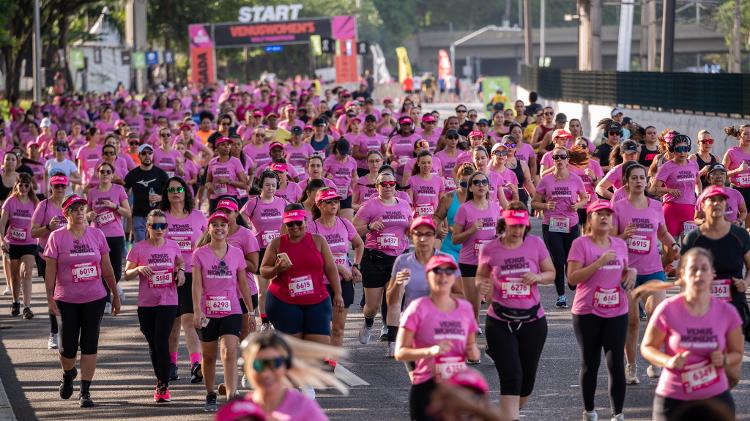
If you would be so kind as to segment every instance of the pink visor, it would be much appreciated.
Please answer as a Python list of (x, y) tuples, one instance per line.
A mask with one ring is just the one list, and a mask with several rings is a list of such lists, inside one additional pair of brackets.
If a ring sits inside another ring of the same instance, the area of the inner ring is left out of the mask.
[(399, 124), (402, 125), (409, 125), (413, 123), (412, 119), (408, 117), (404, 117), (399, 120)]
[(220, 199), (216, 206), (216, 210), (227, 210), (232, 212), (236, 212), (238, 211), (238, 207), (237, 203), (232, 200), (228, 199)]
[(215, 212), (209, 216), (208, 221), (209, 225), (213, 220), (218, 219), (223, 219), (227, 222), (229, 221), (229, 217), (223, 212), (217, 211)]
[(608, 210), (612, 213), (614, 210), (609, 200), (598, 200), (589, 204), (586, 210), (587, 213), (592, 213), (601, 210)]
[(55, 175), (50, 178), (50, 185), (66, 185), (68, 184), (68, 180), (66, 176), (62, 175)]
[(440, 266), (444, 265), (448, 265), (454, 270), (458, 268), (458, 267), (454, 259), (450, 255), (442, 254), (436, 254), (429, 260), (425, 268), (425, 272), (429, 272), (433, 269)]
[(70, 207), (75, 204), (80, 203), (86, 205), (87, 201), (81, 197), (75, 194), (71, 194), (63, 201), (62, 206), (62, 210), (65, 211)]
[(223, 143), (228, 142), (232, 142), (232, 140), (228, 137), (221, 137), (215, 141), (215, 145), (217, 146)]
[(422, 117), (422, 121), (426, 123), (431, 123), (436, 122), (436, 121), (435, 117), (431, 114), (427, 114)]
[(319, 202), (333, 199), (340, 200), (343, 198), (337, 193), (336, 189), (330, 188), (321, 188), (317, 193), (315, 199), (316, 203), (320, 203)]
[(484, 133), (478, 130), (474, 130), (470, 132), (468, 136), (469, 138), (478, 137), (482, 138), (484, 137)]
[(483, 395), (488, 393), (489, 389), (488, 385), (484, 377), (479, 371), (469, 368), (455, 373), (449, 380), (450, 383), (459, 386), (471, 389)]
[(306, 210), (292, 210), (284, 212), (283, 219), (283, 223), (293, 222), (298, 221), (304, 221), (306, 217)]
[(263, 421), (267, 419), (262, 409), (258, 405), (251, 401), (246, 399), (237, 399), (227, 402), (217, 413), (215, 417), (215, 421), (237, 421), (247, 419), (257, 419)]
[(283, 163), (272, 163), (269, 167), (272, 171), (277, 172), (285, 172), (285, 174), (288, 170), (288, 168), (287, 164)]
[(528, 212), (524, 210), (503, 210), (502, 217), (507, 225), (523, 225), (528, 226), (530, 225)]

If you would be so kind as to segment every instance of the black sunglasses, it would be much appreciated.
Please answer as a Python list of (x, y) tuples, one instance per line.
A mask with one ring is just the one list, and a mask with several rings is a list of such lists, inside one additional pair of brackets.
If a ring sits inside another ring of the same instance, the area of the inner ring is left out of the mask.
[(552, 155), (552, 159), (556, 161), (563, 160), (569, 159), (567, 155)]
[(269, 359), (255, 359), (252, 363), (252, 367), (255, 372), (262, 372), (266, 369), (270, 369), (275, 370), (285, 365), (285, 360), (282, 356)]
[(303, 221), (293, 221), (285, 223), (286, 226), (291, 228), (292, 227), (300, 227), (303, 225)]
[(168, 226), (168, 224), (166, 223), (153, 223), (149, 226), (154, 230), (166, 230)]
[(475, 179), (471, 181), (474, 186), (485, 186), (489, 184), (489, 183), (488, 179)]
[(449, 268), (444, 268), (436, 267), (431, 270), (434, 274), (439, 275), (443, 274), (449, 276), (454, 274), (455, 273), (455, 269)]

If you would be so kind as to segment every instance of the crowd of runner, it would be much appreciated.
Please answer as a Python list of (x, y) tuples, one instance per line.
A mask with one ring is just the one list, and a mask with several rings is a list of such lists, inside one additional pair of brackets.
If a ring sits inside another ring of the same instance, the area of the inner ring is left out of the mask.
[[(626, 385), (639, 383), (638, 352), (649, 363), (645, 375), (658, 379), (653, 406), (653, 420), (675, 420), (698, 408), (714, 411), (710, 419), (735, 419), (732, 389), (740, 380), (744, 338), (750, 331), (750, 314), (745, 293), (749, 279), (750, 124), (724, 129), (738, 142), (720, 158), (712, 154), (713, 135), (704, 129), (695, 136), (634, 121), (617, 108), (599, 123), (601, 138), (584, 137), (581, 121), (537, 103), (536, 93), (506, 109), (496, 105), (488, 116), (460, 104), (450, 116), (422, 108), (417, 97), (374, 99), (368, 90), (323, 89), (316, 80), (298, 79), (222, 86), (216, 89), (166, 89), (137, 98), (126, 92), (58, 96), (24, 110), (14, 103), (0, 134), (0, 189), (3, 262), (12, 315), (33, 319), (31, 286), (34, 265), (45, 282), (50, 329), (47, 347), (58, 350), (61, 367), (60, 398), (70, 399), (80, 369), (79, 405), (93, 407), (92, 386), (103, 314), (118, 315), (126, 297), (120, 283), (138, 280), (137, 315), (154, 370), (153, 401), (170, 402), (169, 384), (184, 375), (205, 386), (205, 411), (218, 411), (218, 396), (230, 400), (216, 415), (220, 420), (327, 419), (315, 401), (315, 387), (346, 389), (331, 373), (341, 357), (348, 308), (360, 305), (365, 316), (357, 338), (363, 344), (382, 339), (387, 357), (403, 362), (411, 387), (408, 412), (411, 420), (454, 419), (516, 420), (531, 397), (548, 329), (546, 311), (567, 308), (566, 287), (575, 291), (570, 310), (581, 359), (582, 420), (598, 420), (594, 397), (603, 349), (609, 380), (607, 418), (624, 420)], [(492, 408), (487, 381), (473, 368), (483, 359), (495, 365), (500, 382), (500, 408)], [(555, 286), (557, 300), (542, 303), (539, 286)], [(181, 372), (178, 351), (184, 343), (189, 359)], [(530, 234), (533, 219), (541, 219), (541, 237)], [(223, 382), (217, 384), (217, 359), (224, 368)], [(648, 320), (644, 337), (638, 341), (640, 320)], [(480, 309), (486, 308), (485, 325), (480, 325)], [(354, 304), (361, 283), (363, 300)]]

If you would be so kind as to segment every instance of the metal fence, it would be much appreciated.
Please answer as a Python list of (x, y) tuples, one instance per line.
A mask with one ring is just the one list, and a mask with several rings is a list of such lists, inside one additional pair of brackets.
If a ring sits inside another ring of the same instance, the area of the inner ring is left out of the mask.
[(664, 111), (685, 112), (734, 116), (750, 116), (750, 74), (718, 74), (598, 71), (582, 71), (567, 69), (529, 67), (524, 65), (521, 71), (521, 84), (524, 88), (538, 92), (541, 97), (553, 100), (650, 109)]

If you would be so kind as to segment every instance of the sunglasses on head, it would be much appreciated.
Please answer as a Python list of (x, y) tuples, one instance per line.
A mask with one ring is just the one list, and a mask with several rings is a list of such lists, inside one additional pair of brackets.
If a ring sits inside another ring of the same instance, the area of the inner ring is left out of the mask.
[(488, 179), (484, 178), (486, 179), (476, 179), (472, 180), (472, 184), (475, 186), (487, 186), (489, 183)]
[(179, 186), (181, 187), (171, 187), (167, 188), (167, 192), (170, 193), (184, 193), (185, 190), (184, 187)]
[(431, 272), (437, 275), (441, 275), (441, 274), (450, 276), (454, 274), (455, 270), (451, 268), (446, 268), (436, 267), (431, 270)]
[(260, 373), (267, 369), (276, 370), (285, 365), (285, 360), (282, 356), (269, 359), (257, 359), (253, 360), (252, 365), (253, 370)]
[(166, 230), (168, 225), (167, 223), (153, 223), (149, 226), (154, 230)]
[(552, 155), (552, 159), (556, 161), (564, 160), (568, 159), (568, 155), (562, 154), (564, 155)]
[(396, 184), (396, 182), (394, 181), (382, 181), (378, 184), (382, 187), (394, 187)]
[(676, 146), (673, 150), (677, 153), (687, 153), (690, 151), (690, 147), (686, 145), (681, 145), (683, 146)]
[(291, 221), (284, 224), (288, 227), (300, 227), (303, 225), (303, 221)]

